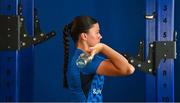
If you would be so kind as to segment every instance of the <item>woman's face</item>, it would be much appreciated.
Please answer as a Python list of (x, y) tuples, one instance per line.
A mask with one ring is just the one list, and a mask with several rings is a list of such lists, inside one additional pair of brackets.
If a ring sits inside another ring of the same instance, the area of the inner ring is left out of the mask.
[(90, 47), (95, 46), (98, 42), (99, 44), (100, 40), (102, 37), (99, 31), (100, 31), (99, 24), (97, 23), (95, 24), (93, 24), (93, 25), (89, 30), (87, 33), (87, 43)]

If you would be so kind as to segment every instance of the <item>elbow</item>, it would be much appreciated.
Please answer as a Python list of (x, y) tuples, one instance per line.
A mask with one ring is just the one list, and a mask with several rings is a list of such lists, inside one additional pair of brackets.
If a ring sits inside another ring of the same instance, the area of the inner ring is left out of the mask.
[(135, 69), (131, 64), (125, 64), (127, 65), (122, 68), (118, 69), (117, 76), (125, 76), (130, 75), (134, 73)]

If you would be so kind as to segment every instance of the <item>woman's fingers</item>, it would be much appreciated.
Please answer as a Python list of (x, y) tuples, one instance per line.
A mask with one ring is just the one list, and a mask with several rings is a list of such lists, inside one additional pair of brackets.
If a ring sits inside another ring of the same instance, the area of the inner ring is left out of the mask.
[(89, 54), (93, 57), (95, 56), (93, 55), (99, 54), (97, 53), (101, 52), (102, 48), (103, 48), (103, 44), (101, 43), (96, 44), (95, 46), (91, 47), (89, 47)]

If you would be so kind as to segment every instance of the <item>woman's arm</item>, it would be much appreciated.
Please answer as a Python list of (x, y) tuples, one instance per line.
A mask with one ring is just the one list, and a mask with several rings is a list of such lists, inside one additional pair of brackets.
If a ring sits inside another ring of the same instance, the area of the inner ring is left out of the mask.
[(90, 48), (94, 50), (92, 50), (92, 54), (94, 54), (101, 53), (105, 55), (108, 59), (107, 59), (102, 62), (101, 63), (98, 68), (97, 71), (98, 74), (110, 76), (116, 76), (129, 75), (133, 73), (135, 69), (134, 68), (131, 64), (129, 64), (125, 57), (124, 57), (119, 53), (114, 50), (110, 47), (102, 43), (99, 43), (92, 48)]

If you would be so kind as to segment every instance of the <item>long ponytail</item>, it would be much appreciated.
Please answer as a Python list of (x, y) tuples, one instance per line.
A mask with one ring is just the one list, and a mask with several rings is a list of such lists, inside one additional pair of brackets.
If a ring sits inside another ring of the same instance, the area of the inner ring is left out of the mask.
[(68, 25), (65, 25), (63, 31), (63, 35), (64, 49), (64, 68), (63, 72), (64, 76), (63, 74), (64, 78), (63, 76), (64, 80), (63, 78), (64, 87), (67, 88), (68, 88), (67, 77), (66, 75), (68, 66), (69, 52), (69, 43), (70, 45), (69, 40), (69, 29)]

